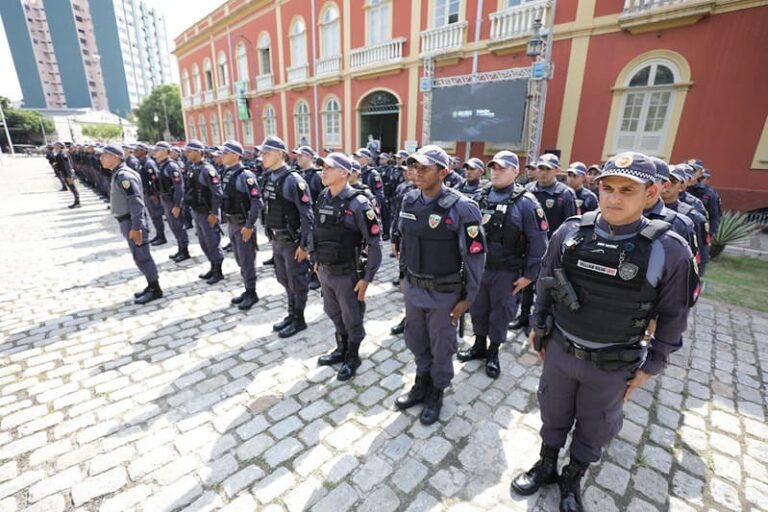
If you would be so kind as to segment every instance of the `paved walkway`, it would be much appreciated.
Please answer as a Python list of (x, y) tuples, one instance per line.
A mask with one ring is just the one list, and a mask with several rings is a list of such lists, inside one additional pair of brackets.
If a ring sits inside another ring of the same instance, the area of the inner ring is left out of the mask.
[[(172, 245), (154, 251), (166, 297), (143, 308), (132, 304), (131, 293), (145, 286), (103, 202), (84, 190), (82, 210), (67, 210), (71, 196), (60, 191), (44, 159), (23, 159), (0, 166), (2, 193), (0, 204), (0, 266), (3, 278), (0, 294), (0, 511), (160, 511), (164, 510), (295, 511), (557, 510), (557, 491), (553, 489), (527, 499), (511, 498), (508, 489), (511, 476), (537, 459), (539, 418), (535, 394), (541, 366), (517, 338), (503, 347), (501, 379), (490, 381), (475, 362), (461, 367), (446, 399), (441, 422), (426, 429), (413, 413), (395, 412), (392, 400), (412, 383), (414, 366), (401, 338), (387, 334), (402, 312), (402, 296), (391, 287), (396, 265), (389, 258), (370, 291), (362, 369), (350, 384), (336, 382), (332, 369), (316, 367), (315, 359), (333, 345), (331, 322), (322, 314), (318, 292), (311, 292), (307, 318), (311, 328), (291, 340), (278, 340), (270, 325), (284, 314), (284, 297), (271, 268), (258, 267), (261, 302), (246, 315), (228, 304), (241, 285), (232, 256), (225, 261), (226, 281), (210, 287), (196, 277), (206, 266), (198, 246), (191, 247), (195, 258), (178, 266), (168, 260)], [(712, 510), (765, 510), (768, 505), (768, 428), (765, 423), (768, 374), (768, 317), (705, 301), (696, 307), (683, 348), (662, 377), (653, 380), (627, 405), (624, 428), (585, 481), (584, 498), (589, 511)], [(270, 256), (267, 250), (259, 253), (259, 262)]]

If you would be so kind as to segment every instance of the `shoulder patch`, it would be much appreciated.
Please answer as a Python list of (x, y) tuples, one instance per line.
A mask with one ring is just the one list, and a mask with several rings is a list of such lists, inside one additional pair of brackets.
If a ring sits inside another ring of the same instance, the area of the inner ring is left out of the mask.
[(483, 254), (485, 251), (485, 241), (482, 230), (479, 224), (475, 223), (465, 224), (465, 244), (467, 252), (471, 255)]
[(218, 175), (214, 169), (210, 169), (209, 172), (209, 176), (214, 177)]
[(129, 180), (125, 179), (121, 182), (122, 187), (127, 190), (131, 187), (131, 184)]

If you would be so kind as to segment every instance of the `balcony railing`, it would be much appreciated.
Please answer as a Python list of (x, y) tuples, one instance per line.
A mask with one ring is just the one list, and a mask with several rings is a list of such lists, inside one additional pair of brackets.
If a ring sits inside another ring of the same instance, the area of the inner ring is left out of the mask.
[(318, 59), (315, 63), (315, 75), (318, 76), (336, 74), (341, 71), (341, 56), (334, 56)]
[(200, 92), (198, 92), (192, 97), (192, 101), (193, 105), (198, 106), (202, 104), (202, 98)]
[(436, 55), (454, 50), (461, 47), (464, 43), (468, 24), (467, 20), (460, 23), (454, 23), (421, 32), (421, 56)]
[(619, 16), (619, 26), (633, 33), (641, 33), (651, 31), (657, 28), (690, 25), (711, 14), (716, 4), (716, 0), (625, 0), (623, 13)]
[(693, 4), (698, 2), (687, 0), (625, 0), (624, 5), (624, 14), (645, 12), (653, 9), (676, 6), (686, 4)]
[(406, 39), (401, 37), (384, 43), (358, 48), (351, 51), (350, 58), (350, 66), (352, 70), (378, 65), (396, 63), (402, 60), (404, 43)]
[(491, 27), (490, 38), (491, 42), (499, 42), (511, 39), (526, 37), (531, 34), (534, 20), (541, 19), (544, 26), (547, 26), (547, 17), (549, 13), (550, 5), (549, 0), (539, 0), (541, 1), (529, 2), (497, 12), (490, 14)]
[(219, 87), (217, 91), (217, 96), (219, 100), (223, 100), (227, 99), (231, 96), (231, 92), (230, 85), (228, 84), (224, 84)]
[(292, 66), (287, 69), (287, 80), (289, 83), (302, 81), (307, 79), (308, 75), (308, 64), (301, 64), (303, 65)]
[(191, 107), (193, 102), (193, 98), (191, 96), (187, 96), (187, 97), (182, 98), (182, 104), (183, 108), (189, 108)]
[(256, 88), (257, 92), (263, 92), (272, 89), (273, 85), (273, 74), (265, 74), (256, 76)]
[(214, 91), (212, 90), (205, 90), (204, 93), (203, 99), (203, 103), (209, 103), (213, 102), (215, 98)]

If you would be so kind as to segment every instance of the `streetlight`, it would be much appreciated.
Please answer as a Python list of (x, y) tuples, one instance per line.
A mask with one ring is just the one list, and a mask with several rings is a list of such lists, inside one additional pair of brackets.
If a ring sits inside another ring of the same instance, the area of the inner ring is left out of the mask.
[(528, 41), (527, 46), (526, 52), (528, 56), (537, 59), (541, 54), (544, 41), (541, 36), (541, 32), (542, 24), (541, 19), (536, 19), (533, 24), (533, 27), (531, 39)]

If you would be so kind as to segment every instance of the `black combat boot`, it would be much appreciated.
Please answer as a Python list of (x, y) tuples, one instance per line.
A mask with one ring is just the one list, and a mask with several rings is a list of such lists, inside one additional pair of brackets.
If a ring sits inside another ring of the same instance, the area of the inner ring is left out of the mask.
[(511, 491), (519, 495), (526, 496), (534, 494), (541, 486), (555, 483), (558, 481), (557, 468), (557, 460), (559, 452), (559, 448), (550, 447), (542, 443), (539, 460), (535, 463), (533, 467), (526, 472), (518, 474), (511, 483)]
[(73, 204), (68, 206), (69, 209), (80, 208), (81, 206), (79, 199), (76, 199)]
[(583, 463), (571, 457), (569, 464), (563, 468), (558, 481), (561, 497), (559, 508), (560, 512), (583, 512), (580, 493), (581, 482), (589, 466), (589, 463)]
[(500, 364), (498, 355), (500, 346), (498, 343), (491, 343), (487, 351), (486, 362), (485, 367), (487, 376), (493, 379), (499, 378), (500, 370)]
[(148, 284), (143, 290), (134, 293), (134, 298), (137, 298), (144, 294), (148, 292), (150, 288)]
[(248, 290), (245, 290), (242, 294), (238, 296), (231, 299), (231, 304), (236, 305), (241, 303), (244, 299), (248, 293)]
[(228, 252), (232, 252), (232, 246), (231, 242), (230, 242), (222, 248), (223, 251)]
[(394, 335), (398, 335), (403, 333), (404, 332), (405, 324), (405, 316), (398, 324), (394, 326), (390, 329), (390, 333)]
[(477, 359), (485, 359), (487, 354), (487, 337), (485, 336), (475, 335), (475, 341), (472, 347), (468, 349), (459, 351), (457, 354), (457, 359), (461, 362), (465, 362)]
[(335, 334), (336, 342), (336, 349), (330, 353), (319, 357), (318, 362), (318, 366), (329, 366), (343, 362), (346, 354), (348, 341), (348, 336), (337, 333)]
[(529, 313), (525, 313), (521, 312), (520, 314), (513, 323), (509, 324), (509, 330), (514, 330), (527, 329), (529, 326)]
[(280, 331), (288, 326), (292, 322), (293, 318), (294, 311), (294, 307), (289, 305), (289, 308), (287, 316), (283, 318), (279, 323), (273, 324), (273, 331)]
[(212, 263), (208, 271), (202, 274), (197, 275), (199, 278), (205, 280), (209, 279), (213, 274), (214, 266)]
[(207, 284), (211, 285), (215, 284), (224, 279), (224, 276), (222, 270), (222, 262), (217, 264), (213, 264), (213, 269), (211, 274), (206, 281)]
[(274, 257), (272, 257), (262, 263), (262, 266), (273, 266), (274, 264)]
[(344, 361), (337, 375), (337, 379), (340, 381), (344, 381), (348, 380), (354, 376), (357, 370), (361, 365), (361, 361), (359, 357), (359, 343), (354, 344), (349, 344), (346, 352)]
[(420, 375), (416, 374), (415, 382), (411, 389), (404, 395), (402, 395), (395, 400), (396, 407), (400, 410), (405, 410), (417, 404), (424, 402), (428, 389), (430, 389), (432, 383), (431, 376), (428, 374)]
[(154, 237), (150, 242), (151, 246), (156, 246), (163, 245), (167, 243), (167, 241), (164, 234), (159, 234)]
[(255, 290), (256, 289), (246, 289), (246, 292), (241, 301), (239, 302), (238, 307), (239, 310), (246, 311), (250, 309), (254, 305), (259, 302), (259, 298)]
[(159, 285), (158, 281), (153, 281), (148, 284), (148, 290), (137, 298), (135, 298), (134, 303), (137, 304), (142, 305), (154, 300), (162, 298), (163, 293)]
[(191, 258), (187, 247), (182, 247), (184, 248), (180, 248), (178, 254), (173, 258), (172, 259), (174, 262), (179, 263), (186, 260)]
[(307, 325), (304, 318), (304, 310), (295, 309), (293, 317), (291, 322), (285, 327), (279, 331), (278, 336), (281, 338), (286, 338), (290, 337), (307, 328)]
[(430, 425), (438, 421), (442, 405), (444, 390), (433, 385), (428, 390), (424, 402), (424, 406), (419, 416), (420, 422), (424, 425)]

